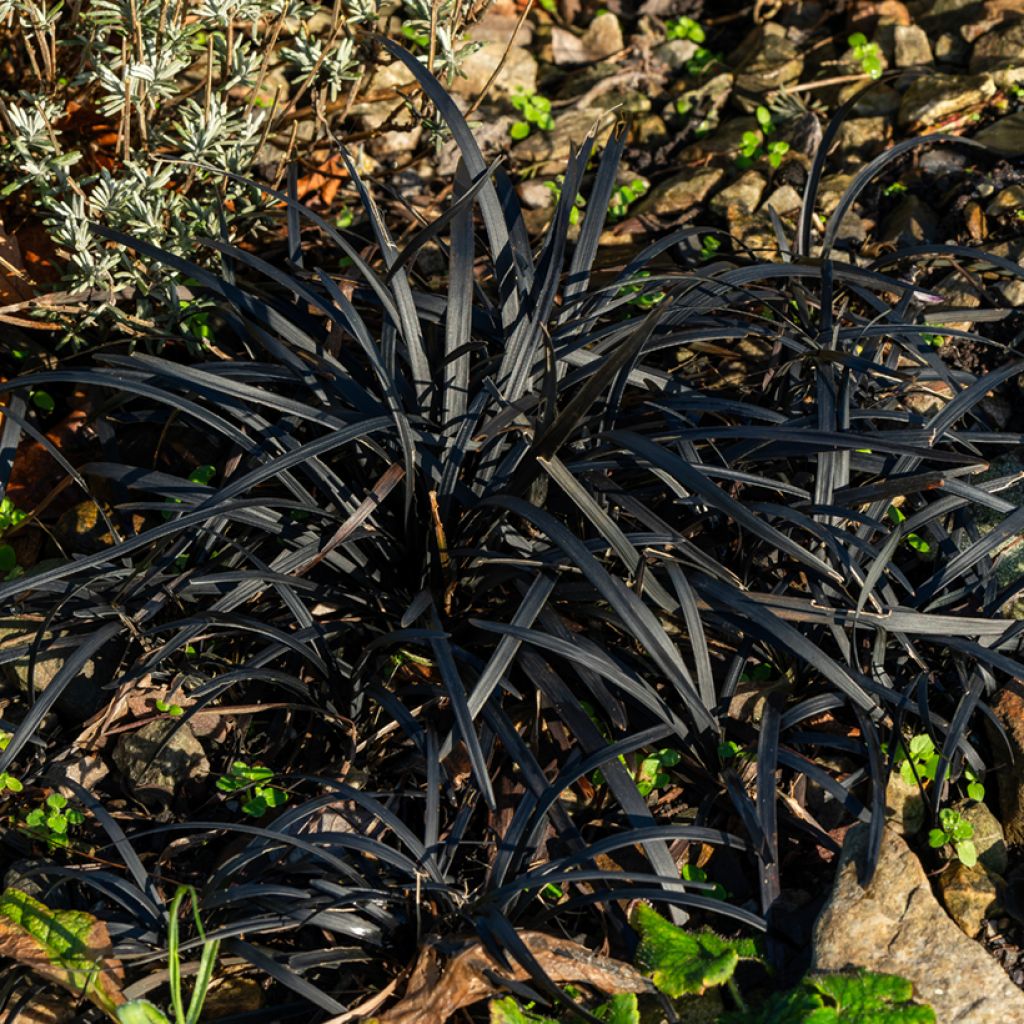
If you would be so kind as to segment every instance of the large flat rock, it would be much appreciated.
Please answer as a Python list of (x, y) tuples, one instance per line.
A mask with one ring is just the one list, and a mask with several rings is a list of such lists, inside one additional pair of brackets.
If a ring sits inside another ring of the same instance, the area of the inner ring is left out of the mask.
[(916, 855), (894, 828), (886, 825), (877, 872), (866, 889), (858, 883), (856, 863), (866, 852), (868, 826), (859, 824), (847, 832), (832, 893), (814, 928), (813, 970), (838, 971), (853, 967), (902, 975), (913, 982), (916, 999), (931, 1003), (940, 1024), (1024, 1024), (1024, 994), (979, 944), (965, 935), (938, 903)]

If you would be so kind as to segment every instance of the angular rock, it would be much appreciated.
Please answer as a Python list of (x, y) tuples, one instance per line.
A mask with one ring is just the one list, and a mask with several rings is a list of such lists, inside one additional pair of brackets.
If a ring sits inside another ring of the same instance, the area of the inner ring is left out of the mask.
[(555, 128), (550, 132), (536, 131), (515, 146), (514, 151), (517, 159), (526, 163), (538, 163), (549, 169), (554, 165), (559, 171), (563, 171), (573, 145), (578, 147), (591, 131), (596, 134), (595, 152), (603, 146), (611, 133), (615, 120), (615, 116), (599, 108), (586, 108), (558, 113), (555, 119)]
[(843, 123), (840, 132), (839, 154), (844, 168), (853, 169), (870, 160), (884, 148), (891, 135), (888, 117), (883, 116), (851, 118)]
[(934, 124), (950, 115), (960, 113), (982, 104), (996, 93), (996, 85), (991, 76), (986, 74), (963, 76), (929, 74), (916, 79), (905, 92), (900, 107), (898, 118), (901, 125), (923, 127)]
[(964, 65), (967, 61), (970, 48), (968, 43), (959, 32), (944, 32), (935, 37), (934, 50), (936, 60), (944, 64), (957, 65)]
[[(0, 619), (0, 654), (19, 652), (12, 660), (0, 663), (0, 678), (15, 686), (23, 693), (28, 693), (30, 688), (38, 695), (44, 692), (56, 677), (66, 660), (77, 647), (79, 642), (75, 638), (48, 632), (44, 634), (38, 646), (35, 661), (30, 664), (30, 656), (41, 622), (35, 619), (10, 616)], [(54, 711), (81, 723), (101, 708), (105, 698), (101, 687), (110, 668), (110, 659), (103, 656), (100, 660), (107, 670), (100, 672), (94, 659), (87, 660), (77, 675), (66, 684), (54, 706)]]
[(972, 50), (969, 67), (973, 74), (1020, 67), (1024, 68), (1024, 21), (1019, 20), (1009, 24), (1005, 24), (977, 39)]
[[(899, 109), (902, 97), (895, 89), (883, 84), (877, 84), (857, 98), (850, 113), (858, 117), (874, 117), (895, 114)], [(863, 90), (863, 82), (858, 80), (842, 88), (839, 93), (838, 102), (844, 103)]]
[(927, 33), (917, 25), (897, 25), (894, 30), (895, 63), (897, 67), (903, 68), (932, 63), (933, 57)]
[(981, 930), (985, 919), (997, 915), (1001, 910), (997, 885), (989, 873), (979, 864), (969, 868), (956, 859), (948, 865), (939, 876), (937, 886), (944, 907), (966, 936), (974, 939)]
[(1014, 215), (1019, 211), (1024, 209), (1024, 185), (1014, 185), (998, 191), (987, 206), (985, 211), (988, 216)]
[(905, 836), (910, 836), (919, 832), (925, 822), (926, 812), (923, 795), (918, 785), (907, 783), (897, 772), (890, 776), (886, 791), (886, 817), (891, 826)]
[(682, 150), (678, 157), (679, 162), (688, 165), (694, 164), (710, 156), (734, 155), (739, 152), (744, 133), (750, 131), (759, 133), (760, 129), (755, 117), (737, 117), (724, 122), (714, 133), (689, 145)]
[(724, 176), (724, 171), (718, 168), (707, 168), (695, 171), (687, 171), (657, 185), (636, 209), (637, 214), (656, 215), (660, 216), (684, 212), (701, 203)]
[(168, 804), (185, 783), (208, 773), (209, 768), (204, 749), (187, 724), (179, 724), (171, 720), (158, 720), (149, 723), (136, 732), (122, 735), (115, 748), (113, 755), (114, 762), (125, 777), (134, 795), (144, 803)]
[(804, 62), (799, 47), (786, 36), (784, 27), (774, 22), (767, 22), (753, 30), (741, 44), (735, 55), (729, 63), (738, 69), (736, 84), (742, 91), (750, 93), (763, 93), (794, 82), (800, 78)]
[(790, 184), (779, 186), (762, 204), (762, 209), (772, 208), (781, 218), (798, 212), (802, 206), (802, 195)]
[[(466, 77), (456, 76), (450, 87), (451, 93), (474, 100), (484, 88), (505, 52), (505, 44), (501, 42), (485, 42), (483, 47), (464, 60), (460, 66)], [(538, 63), (529, 51), (519, 45), (508, 49), (508, 55), (497, 77), (490, 87), (489, 96), (511, 95), (520, 89), (529, 93), (537, 92)]]
[(763, 175), (754, 170), (748, 170), (735, 181), (712, 198), (710, 204), (712, 211), (731, 220), (739, 216), (751, 214), (758, 206), (767, 183)]
[(935, 213), (925, 202), (915, 195), (910, 194), (904, 196), (894, 209), (887, 215), (882, 225), (879, 237), (884, 241), (894, 241), (900, 246), (917, 244), (934, 239), (938, 230), (938, 219)]
[(667, 66), (672, 72), (679, 72), (685, 70), (687, 64), (694, 56), (698, 48), (697, 44), (687, 39), (674, 39), (663, 42), (654, 48), (653, 55)]
[(868, 887), (862, 888), (857, 877), (857, 863), (867, 853), (868, 825), (857, 824), (847, 832), (831, 894), (815, 926), (811, 968), (832, 972), (853, 968), (899, 974), (913, 982), (916, 997), (934, 1007), (937, 1021), (961, 1024), (1024, 1024), (1024, 995), (981, 946), (965, 936), (937, 902), (918, 858), (894, 829), (885, 826), (877, 870)]
[(616, 15), (606, 12), (595, 17), (581, 37), (557, 26), (552, 29), (551, 41), (553, 61), (558, 65), (579, 65), (603, 60), (621, 51), (625, 47), (621, 26)]
[(1008, 854), (1003, 828), (995, 816), (985, 803), (965, 800), (955, 803), (955, 808), (972, 826), (974, 830), (973, 840), (978, 856), (978, 862), (988, 871), (1000, 876), (1005, 875), (1008, 864)]
[(974, 138), (1002, 155), (1017, 156), (1024, 154), (1024, 111), (1019, 111), (998, 120), (977, 132)]

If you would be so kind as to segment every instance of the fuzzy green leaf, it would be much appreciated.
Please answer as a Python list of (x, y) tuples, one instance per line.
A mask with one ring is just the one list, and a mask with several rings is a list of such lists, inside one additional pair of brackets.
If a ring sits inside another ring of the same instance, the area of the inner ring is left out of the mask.
[(490, 1004), (490, 1024), (558, 1024), (558, 1022), (550, 1018), (537, 1015), (521, 1007), (513, 997), (506, 997), (501, 999), (492, 1000)]
[(913, 985), (909, 980), (895, 975), (866, 972), (860, 972), (854, 975), (846, 974), (824, 975), (805, 980), (805, 984), (815, 989), (826, 1001), (835, 1004), (809, 1018), (815, 1024), (935, 1024), (935, 1013), (929, 1006), (913, 1003)]
[(55, 911), (18, 889), (8, 888), (0, 896), (0, 954), (30, 968), (41, 976), (56, 982), (77, 995), (83, 996), (112, 1016), (124, 999), (120, 989), (123, 973), (119, 962), (110, 958), (110, 941), (105, 924), (85, 911)]
[(645, 904), (639, 904), (634, 912), (631, 924), (642, 935), (636, 956), (636, 964), (649, 974), (657, 987), (668, 996), (675, 998), (687, 994), (702, 994), (707, 988), (727, 983), (741, 959), (760, 959), (757, 943), (749, 939), (727, 940), (708, 929), (691, 932), (676, 927)]

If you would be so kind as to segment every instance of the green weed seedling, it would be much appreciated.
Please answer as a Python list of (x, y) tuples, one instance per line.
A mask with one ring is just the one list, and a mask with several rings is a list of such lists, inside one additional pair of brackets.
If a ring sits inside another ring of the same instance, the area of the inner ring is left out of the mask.
[[(683, 864), (680, 869), (680, 877), (685, 881), (709, 882), (709, 878), (707, 872), (695, 865)], [(711, 898), (723, 900), (727, 898), (728, 894), (724, 887), (719, 883), (715, 882), (711, 890), (705, 890), (702, 894)]]
[(25, 816), (25, 826), (54, 846), (67, 846), (68, 834), (71, 827), (82, 824), (86, 818), (83, 813), (69, 806), (67, 798), (59, 793), (52, 793), (46, 799), (43, 805), (32, 810)]
[(785, 155), (789, 151), (790, 147), (789, 143), (782, 140), (775, 140), (767, 144), (766, 151), (767, 158), (769, 163), (773, 169), (778, 169)]
[(628, 301), (630, 305), (634, 305), (643, 310), (647, 310), (663, 301), (667, 297), (663, 291), (648, 291), (642, 280), (650, 277), (650, 271), (641, 271), (633, 275), (633, 282), (624, 286), (617, 292), (618, 296), (633, 295)]
[(711, 235), (701, 237), (701, 246), (700, 257), (702, 261), (706, 262), (714, 257), (721, 247), (721, 240), (716, 237)]
[(630, 205), (648, 192), (648, 184), (641, 179), (635, 178), (626, 185), (618, 187), (612, 194), (609, 209), (609, 220), (613, 222), (623, 219), (627, 215)]
[(686, 62), (686, 72), (692, 77), (700, 77), (715, 63), (720, 63), (723, 59), (721, 53), (715, 53), (703, 46), (699, 46), (693, 57)]
[[(534, 1012), (532, 1003), (523, 1008), (512, 996), (494, 1000), (490, 1003), (490, 1024), (563, 1024), (557, 1019)], [(639, 1010), (636, 995), (632, 993), (619, 993), (593, 1011), (595, 1017), (604, 1024), (640, 1024)]]
[(178, 704), (167, 702), (158, 698), (155, 702), (155, 707), (157, 711), (166, 714), (172, 718), (179, 717), (184, 713), (184, 709)]
[(862, 33), (858, 32), (849, 36), (847, 41), (853, 52), (853, 57), (860, 65), (864, 73), (868, 75), (873, 79), (878, 79), (882, 74), (881, 51), (877, 43), (868, 41), (867, 37)]
[[(918, 553), (924, 555), (930, 553), (931, 549), (930, 544), (922, 537), (918, 533), (911, 532), (906, 535), (905, 540), (908, 546)], [(896, 525), (902, 524), (907, 518), (905, 514), (896, 505), (890, 505), (888, 512), (889, 519)]]
[(252, 789), (252, 796), (240, 807), (244, 813), (253, 817), (261, 817), (269, 810), (283, 805), (288, 799), (288, 794), (284, 790), (267, 784), (274, 776), (273, 770), (262, 766), (251, 766), (241, 761), (236, 761), (231, 764), (229, 772), (221, 777), (216, 784), (217, 788), (223, 792), (233, 794)]
[(665, 36), (668, 41), (680, 39), (688, 40), (701, 45), (706, 41), (705, 31), (697, 21), (686, 16), (669, 19), (666, 23)]
[(551, 101), (541, 95), (525, 91), (520, 87), (511, 97), (512, 106), (522, 114), (522, 120), (514, 122), (509, 131), (511, 138), (517, 141), (528, 137), (534, 127), (542, 131), (549, 132), (554, 129), (554, 119), (551, 113)]
[[(579, 223), (581, 215), (581, 211), (586, 204), (585, 198), (581, 195), (577, 194), (572, 208), (570, 211), (569, 220), (570, 224), (575, 225)], [(551, 191), (556, 204), (560, 200), (562, 193), (562, 187), (564, 183), (564, 175), (558, 175), (555, 181), (548, 181), (543, 184)]]
[(890, 184), (883, 190), (883, 194), (888, 197), (904, 193), (908, 190), (906, 185), (898, 180)]
[[(10, 499), (4, 497), (0, 502), (0, 537), (10, 530), (19, 525), (28, 517), (28, 513), (16, 507)], [(0, 548), (0, 572), (7, 580), (21, 574), (14, 548), (9, 543), (1, 543)]]
[[(197, 896), (192, 886), (181, 885), (177, 889), (171, 905), (168, 926), (168, 970), (172, 1017), (146, 999), (133, 1000), (118, 1007), (116, 1013), (117, 1024), (198, 1024), (213, 976), (220, 945), (219, 940), (208, 939), (202, 925), (197, 908)], [(187, 1008), (184, 1001), (180, 954), (180, 934), (179, 917), (182, 903), (187, 895), (191, 900), (193, 917), (198, 935), (203, 944), (198, 968)]]
[(974, 832), (973, 825), (953, 808), (944, 808), (939, 813), (939, 827), (931, 830), (928, 839), (930, 847), (938, 849), (950, 843), (957, 858), (967, 867), (973, 867), (977, 862), (977, 853), (973, 838)]
[(755, 116), (762, 131), (766, 136), (774, 133), (775, 128), (771, 112), (767, 107), (760, 105), (755, 109)]
[(646, 757), (642, 761), (635, 777), (637, 788), (640, 794), (645, 797), (655, 790), (665, 787), (670, 782), (670, 777), (665, 769), (675, 766), (681, 761), (681, 756), (677, 751), (666, 748)]
[(940, 756), (931, 738), (925, 734), (914, 735), (906, 747), (901, 742), (897, 749), (896, 758), (902, 779), (909, 785), (916, 785), (920, 783), (934, 782)]
[(964, 771), (964, 775), (967, 782), (966, 791), (970, 800), (979, 803), (983, 801), (985, 796), (985, 787), (973, 770), (965, 766)]

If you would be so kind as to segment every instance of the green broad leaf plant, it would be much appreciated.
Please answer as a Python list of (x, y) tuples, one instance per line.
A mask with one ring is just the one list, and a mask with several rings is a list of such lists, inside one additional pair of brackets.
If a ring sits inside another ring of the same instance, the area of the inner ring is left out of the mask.
[(973, 841), (974, 831), (973, 825), (954, 808), (944, 808), (939, 811), (938, 826), (929, 832), (928, 841), (932, 848), (940, 849), (948, 845), (952, 846), (955, 856), (968, 868), (973, 867), (978, 859), (976, 847)]
[[(712, 988), (726, 985), (737, 1009), (717, 1012), (716, 1024), (937, 1024), (932, 1008), (914, 1001), (913, 984), (900, 976), (864, 971), (806, 976), (794, 987), (748, 1003), (734, 978), (737, 967), (743, 961), (763, 962), (761, 947), (755, 939), (723, 937), (706, 928), (688, 931), (672, 924), (645, 903), (634, 907), (630, 922), (640, 937), (634, 964), (662, 994), (672, 999), (699, 997)], [(490, 1024), (568, 1024), (569, 1017), (549, 1017), (535, 1010), (534, 1004), (520, 1005), (514, 997), (503, 997), (490, 1002)], [(604, 1024), (639, 1024), (641, 1018), (636, 994), (617, 994), (589, 1011)], [(567, 988), (566, 994), (577, 999), (576, 990)], [(711, 1020), (712, 1016), (698, 1012), (701, 1020)]]
[(527, 91), (520, 87), (511, 97), (512, 106), (522, 115), (521, 119), (513, 123), (509, 130), (511, 138), (517, 141), (527, 138), (534, 128), (548, 133), (554, 129), (554, 119), (551, 113), (551, 101), (544, 96)]
[(216, 786), (220, 791), (230, 794), (246, 793), (251, 790), (251, 796), (240, 805), (243, 813), (256, 818), (262, 817), (267, 811), (283, 805), (288, 799), (287, 792), (268, 783), (275, 776), (273, 771), (266, 767), (257, 765), (251, 766), (242, 761), (234, 761), (231, 765), (229, 771), (218, 779)]

